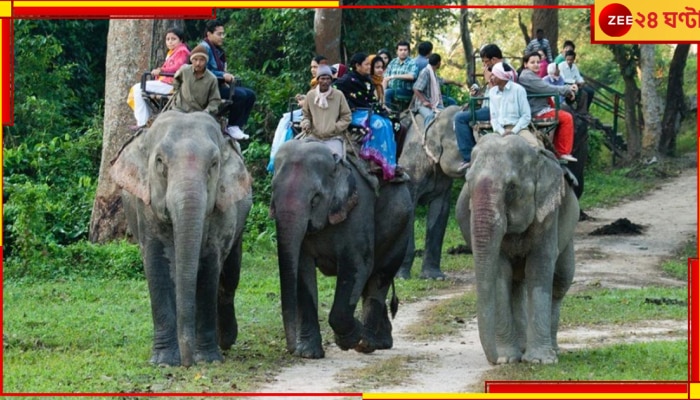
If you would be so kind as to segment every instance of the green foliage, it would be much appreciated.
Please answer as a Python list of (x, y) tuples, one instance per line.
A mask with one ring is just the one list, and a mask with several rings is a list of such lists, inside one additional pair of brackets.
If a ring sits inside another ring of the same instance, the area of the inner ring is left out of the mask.
[(549, 365), (517, 364), (509, 364), (489, 371), (481, 378), (485, 381), (513, 380), (544, 381), (628, 381), (632, 380), (651, 381), (686, 381), (688, 377), (688, 341), (659, 341), (655, 342), (632, 344), (622, 344), (596, 349), (589, 349), (561, 354), (558, 363)]

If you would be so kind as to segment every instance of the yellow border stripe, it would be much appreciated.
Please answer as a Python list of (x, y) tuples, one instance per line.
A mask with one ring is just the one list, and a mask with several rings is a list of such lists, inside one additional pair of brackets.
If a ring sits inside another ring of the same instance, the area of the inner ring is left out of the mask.
[(336, 7), (340, 4), (338, 1), (248, 1), (210, 1), (206, 2), (196, 1), (153, 1), (149, 2), (139, 1), (93, 1), (87, 2), (65, 1), (20, 1), (14, 1), (14, 8), (31, 7), (87, 7), (160, 7), (165, 7), (169, 8), (182, 7), (209, 7), (214, 8), (237, 7)]
[(11, 17), (12, 13), (12, 2), (10, 1), (0, 1), (0, 17)]

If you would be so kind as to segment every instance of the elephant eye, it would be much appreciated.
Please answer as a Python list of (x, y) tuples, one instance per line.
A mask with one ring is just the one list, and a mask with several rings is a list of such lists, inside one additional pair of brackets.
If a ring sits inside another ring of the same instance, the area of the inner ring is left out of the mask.
[(314, 208), (320, 203), (321, 197), (319, 194), (315, 194), (311, 200), (311, 207)]
[(167, 168), (165, 165), (161, 156), (157, 156), (156, 159), (156, 169), (158, 173), (164, 176), (167, 176)]

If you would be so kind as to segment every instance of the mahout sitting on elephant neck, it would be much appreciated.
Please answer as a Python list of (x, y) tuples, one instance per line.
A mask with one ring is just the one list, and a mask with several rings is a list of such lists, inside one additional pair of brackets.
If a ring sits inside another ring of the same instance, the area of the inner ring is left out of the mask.
[(477, 144), (472, 153), (472, 164), (457, 202), (456, 215), (463, 236), (472, 249), (477, 286), (477, 316), (480, 339), (488, 361), (495, 364), (523, 361), (538, 363), (557, 363), (557, 335), (561, 302), (572, 282), (575, 269), (573, 238), (579, 212), (578, 202), (572, 188), (565, 183), (562, 170), (553, 154), (547, 150), (533, 148), (520, 136), (485, 135)]
[[(393, 343), (386, 301), (389, 288), (404, 256), (408, 239), (407, 227), (412, 207), (407, 185), (384, 185), (379, 188), (379, 195), (353, 164), (334, 156), (330, 149), (319, 142), (292, 140), (284, 143), (276, 154), (270, 213), (276, 224), (281, 291), (282, 313), (288, 352), (306, 358), (322, 358), (325, 354), (322, 344), (318, 315), (318, 296), (315, 268), (319, 268), (324, 275), (337, 276), (336, 293), (328, 320), (334, 332), (336, 344), (343, 350), (352, 349), (364, 353), (391, 348)], [(362, 297), (362, 321), (355, 318), (353, 313)]]
[(229, 349), (238, 336), (234, 305), (234, 298), (240, 274), (242, 233), (247, 215), (252, 205), (251, 180), (240, 155), (222, 134), (219, 124), (205, 112), (182, 113), (177, 111), (166, 111), (157, 118), (146, 134), (139, 135), (122, 151), (110, 170), (111, 176), (120, 187), (129, 229), (138, 241), (149, 288), (154, 329), (154, 340), (151, 362), (158, 365), (189, 365), (200, 362), (223, 361), (220, 349)]

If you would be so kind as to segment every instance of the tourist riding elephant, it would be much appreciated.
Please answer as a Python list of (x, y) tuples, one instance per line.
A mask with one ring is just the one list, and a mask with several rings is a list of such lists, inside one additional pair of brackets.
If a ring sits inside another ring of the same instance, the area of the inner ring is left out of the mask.
[(138, 240), (149, 288), (154, 329), (154, 341), (151, 362), (156, 364), (189, 366), (198, 361), (223, 361), (219, 348), (228, 349), (235, 341), (238, 333), (233, 301), (240, 274), (242, 230), (252, 203), (251, 180), (236, 145), (222, 135), (219, 124), (208, 114), (201, 112), (186, 114), (175, 111), (160, 114), (151, 127), (137, 137), (123, 149), (111, 168), (111, 176), (122, 189), (122, 198), (129, 228)]
[[(414, 206), (421, 204), (428, 204), (425, 244), (421, 278), (445, 278), (440, 267), (442, 246), (449, 215), (452, 183), (455, 178), (463, 178), (464, 174), (457, 171), (462, 159), (459, 153), (453, 123), (454, 115), (461, 109), (456, 106), (450, 106), (440, 112), (429, 127), (427, 133), (418, 125), (422, 126), (422, 117), (416, 116), (419, 124), (413, 123), (412, 118), (403, 118), (402, 122), (411, 124), (399, 162), (411, 178), (410, 186)], [(410, 270), (413, 263), (415, 250), (414, 230), (414, 214), (409, 225), (409, 246), (404, 260), (397, 276), (405, 279), (410, 278)]]
[[(335, 342), (343, 351), (351, 348), (364, 353), (392, 347), (391, 325), (387, 312), (386, 300), (389, 288), (404, 256), (408, 240), (407, 226), (412, 209), (410, 194), (405, 183), (383, 183), (376, 194), (373, 187), (351, 162), (345, 161), (321, 142), (293, 140), (282, 145), (276, 155), (270, 212), (276, 224), (282, 310), (288, 352), (304, 358), (324, 358), (318, 316), (318, 299), (315, 267), (328, 276), (337, 276), (335, 295), (328, 321), (335, 334)], [(359, 298), (362, 297), (362, 322), (353, 317)], [(395, 295), (392, 299), (392, 315), (397, 307)]]
[(477, 318), (480, 339), (488, 361), (497, 364), (522, 361), (548, 363), (557, 362), (557, 334), (561, 302), (571, 284), (575, 269), (573, 238), (579, 212), (578, 202), (573, 191), (565, 181), (561, 167), (550, 151), (532, 148), (521, 136), (489, 134), (481, 138), (472, 153), (472, 164), (457, 203), (456, 216), (463, 235), (472, 247), (475, 269), (477, 292)]

